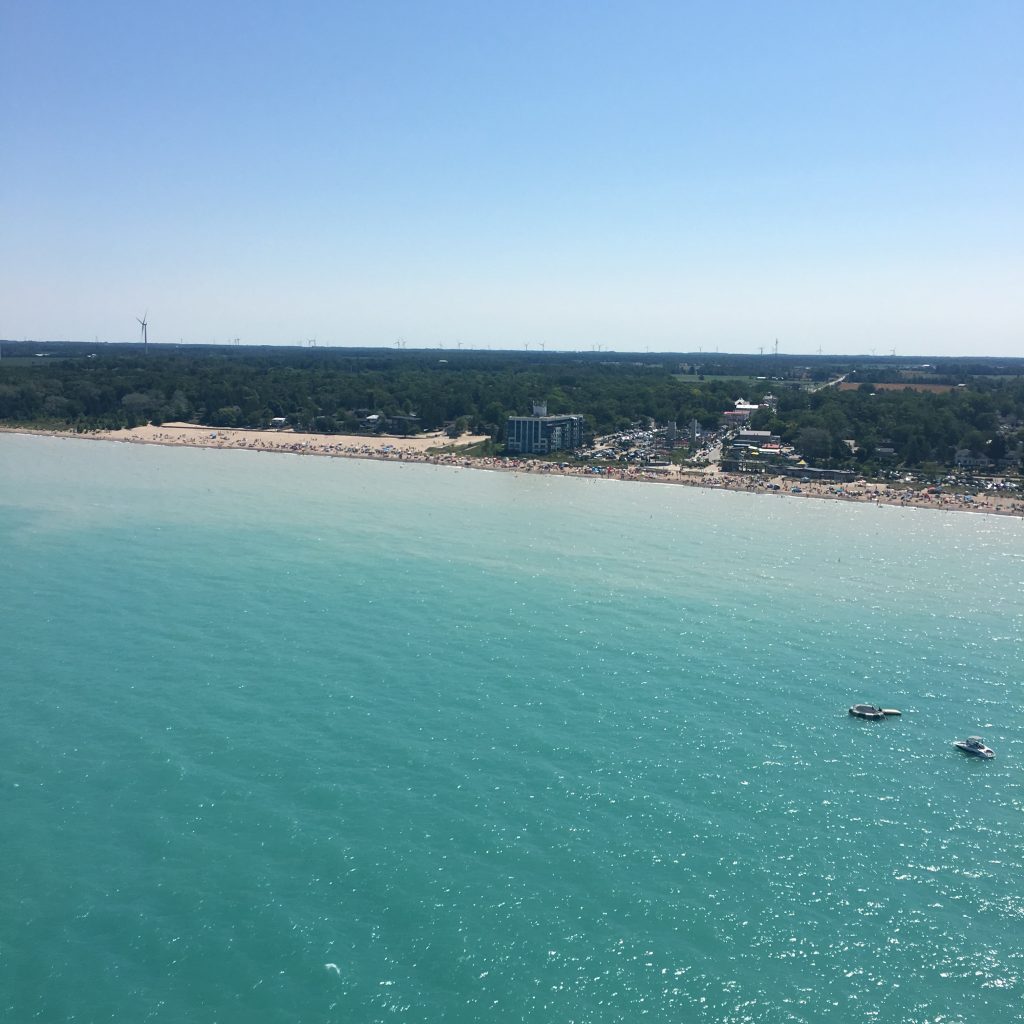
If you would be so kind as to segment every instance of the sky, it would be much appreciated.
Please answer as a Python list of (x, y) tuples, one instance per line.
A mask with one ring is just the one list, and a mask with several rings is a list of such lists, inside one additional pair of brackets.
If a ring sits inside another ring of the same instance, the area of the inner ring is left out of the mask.
[(150, 342), (404, 346), (753, 352), (779, 344), (779, 352), (1024, 355), (1024, 4), (1017, 0), (612, 2), (596, 0), (244, 2), (0, 0), (0, 339), (138, 341), (138, 318), (148, 313)]

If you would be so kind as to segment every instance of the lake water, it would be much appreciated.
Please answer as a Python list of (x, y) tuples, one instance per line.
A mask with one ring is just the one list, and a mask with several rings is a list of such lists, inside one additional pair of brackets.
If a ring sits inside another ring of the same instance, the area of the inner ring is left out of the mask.
[[(13, 1022), (620, 1022), (1020, 1021), (1024, 1002), (1024, 730), (1024, 525), (1021, 520), (640, 484), (367, 462), (0, 435), (0, 873), (0, 1019)], [(878, 723), (850, 719), (845, 709), (860, 700), (903, 709), (903, 716)], [(989, 764), (962, 756), (951, 742), (980, 733), (999, 755)]]

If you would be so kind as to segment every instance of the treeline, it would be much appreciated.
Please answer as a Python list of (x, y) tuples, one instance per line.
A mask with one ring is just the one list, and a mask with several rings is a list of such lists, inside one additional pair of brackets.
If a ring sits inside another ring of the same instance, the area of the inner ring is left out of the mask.
[[(1024, 360), (912, 360), (689, 354), (647, 354), (381, 350), (151, 346), (147, 354), (138, 346), (3, 342), (0, 360), (0, 422), (87, 430), (183, 420), (221, 427), (266, 427), (280, 417), (298, 430), (348, 434), (368, 429), (369, 415), (417, 417), (423, 431), (451, 425), (502, 440), (508, 415), (529, 413), (535, 400), (546, 402), (550, 413), (583, 413), (596, 434), (625, 428), (638, 421), (675, 422), (682, 427), (695, 418), (706, 431), (719, 426), (738, 397), (757, 403), (769, 390), (778, 397), (777, 411), (760, 410), (751, 426), (776, 432), (816, 463), (872, 468), (876, 464), (948, 466), (962, 449), (998, 462), (1020, 450), (1024, 417)], [(960, 385), (945, 393), (873, 389), (885, 376), (902, 380), (919, 373)], [(853, 391), (819, 385), (841, 374), (864, 384)]]
[(533, 402), (546, 401), (550, 413), (583, 412), (598, 433), (621, 429), (642, 418), (687, 422), (695, 417), (706, 429), (718, 425), (722, 412), (742, 391), (735, 383), (681, 380), (675, 362), (617, 361), (593, 357), (505, 353), (372, 352), (354, 354), (346, 350), (209, 349), (161, 351), (153, 348), (147, 356), (100, 347), (93, 352), (66, 357), (58, 355), (0, 359), (0, 420), (10, 422), (55, 423), (80, 429), (110, 429), (183, 419), (223, 427), (266, 427), (279, 416), (297, 429), (346, 434), (360, 429), (367, 415), (417, 416), (424, 431), (453, 423), (500, 440), (508, 415), (530, 413)]
[(868, 383), (854, 390), (823, 389), (815, 392), (780, 390), (777, 412), (761, 409), (753, 418), (751, 427), (775, 431), (816, 464), (857, 467), (872, 471), (894, 464), (911, 468), (952, 466), (958, 452), (969, 452), (973, 457), (987, 459), (997, 466), (1011, 458), (1019, 461), (1024, 435), (1024, 378), (1008, 379), (984, 378), (944, 393), (903, 390), (876, 390)]

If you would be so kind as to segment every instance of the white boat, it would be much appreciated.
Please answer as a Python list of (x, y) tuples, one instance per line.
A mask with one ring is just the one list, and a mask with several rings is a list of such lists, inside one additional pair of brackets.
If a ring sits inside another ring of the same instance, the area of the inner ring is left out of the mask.
[(981, 738), (976, 736), (961, 740), (956, 740), (953, 745), (965, 753), (985, 759), (991, 759), (995, 757), (995, 753), (992, 749), (985, 745)]

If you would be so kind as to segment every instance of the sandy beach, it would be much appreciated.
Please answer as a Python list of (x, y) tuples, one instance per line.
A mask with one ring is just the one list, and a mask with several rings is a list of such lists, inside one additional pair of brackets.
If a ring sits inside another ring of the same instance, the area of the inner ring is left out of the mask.
[(455, 442), (440, 432), (407, 437), (321, 434), (208, 427), (183, 423), (81, 433), (62, 431), (0, 428), (5, 432), (140, 444), (199, 447), (327, 457), (358, 458), (419, 463), (510, 472), (683, 485), (763, 494), (767, 496), (811, 498), (1024, 517), (1024, 499), (1019, 493), (992, 491), (968, 494), (948, 488), (920, 489), (903, 484), (858, 480), (851, 483), (799, 482), (792, 478), (723, 473), (717, 466), (699, 468), (690, 466), (607, 468), (562, 465), (542, 460), (466, 456), (458, 451), (442, 453), (435, 450), (453, 445), (463, 450), (487, 440), (486, 436), (464, 435)]
[[(398, 458), (425, 454), (428, 449), (442, 447), (454, 443), (442, 431), (408, 437), (298, 433), (282, 430), (256, 430), (210, 427), (184, 423), (168, 423), (158, 426), (146, 425), (127, 430), (98, 431), (76, 436), (105, 440), (140, 443), (233, 449), (242, 448), (253, 450), (299, 454), (377, 458)], [(488, 440), (487, 436), (466, 435), (458, 440), (459, 446), (469, 446)]]

